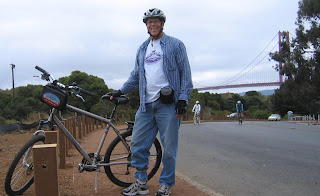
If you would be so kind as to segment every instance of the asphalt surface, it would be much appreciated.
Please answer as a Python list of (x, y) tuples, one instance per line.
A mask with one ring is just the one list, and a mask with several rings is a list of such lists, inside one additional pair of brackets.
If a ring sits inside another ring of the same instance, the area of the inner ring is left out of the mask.
[(234, 121), (232, 122), (205, 122), (199, 125), (187, 124), (182, 124), (180, 129), (179, 142), (179, 151), (177, 165), (177, 171), (198, 184), (212, 191), (212, 195), (242, 196), (271, 195), (320, 195), (320, 126), (300, 124), (286, 121), (274, 122), (244, 121), (243, 126)]

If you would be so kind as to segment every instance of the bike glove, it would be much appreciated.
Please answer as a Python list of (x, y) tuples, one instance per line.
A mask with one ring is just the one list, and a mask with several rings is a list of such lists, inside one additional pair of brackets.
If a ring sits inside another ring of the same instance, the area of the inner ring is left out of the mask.
[(177, 102), (175, 109), (177, 115), (178, 114), (183, 115), (186, 111), (186, 109), (187, 105), (185, 100), (178, 100), (178, 104)]
[(114, 97), (119, 97), (124, 94), (120, 91), (122, 90), (115, 90), (106, 94)]

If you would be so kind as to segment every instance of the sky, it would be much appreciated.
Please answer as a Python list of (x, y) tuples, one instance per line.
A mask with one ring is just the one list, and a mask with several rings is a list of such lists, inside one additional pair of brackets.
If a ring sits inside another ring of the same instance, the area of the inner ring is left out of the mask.
[[(295, 32), (298, 7), (298, 0), (165, 0), (159, 1), (137, 0), (5, 0), (0, 0), (0, 89), (12, 89), (12, 73), (11, 64), (15, 64), (14, 75), (15, 87), (31, 84), (46, 84), (38, 77), (40, 72), (33, 68), (37, 65), (46, 70), (57, 79), (71, 74), (72, 71), (77, 70), (102, 78), (110, 89), (119, 89), (128, 78), (134, 66), (137, 49), (148, 37), (146, 26), (142, 21), (143, 13), (150, 8), (160, 8), (165, 14), (167, 18), (164, 28), (166, 34), (180, 39), (186, 47), (191, 68), (194, 87), (217, 85), (231, 78), (238, 73), (252, 61), (266, 46), (279, 31)], [(246, 91), (247, 89), (240, 88), (212, 91), (215, 93), (234, 92), (234, 93)], [(249, 90), (260, 90), (259, 88)]]

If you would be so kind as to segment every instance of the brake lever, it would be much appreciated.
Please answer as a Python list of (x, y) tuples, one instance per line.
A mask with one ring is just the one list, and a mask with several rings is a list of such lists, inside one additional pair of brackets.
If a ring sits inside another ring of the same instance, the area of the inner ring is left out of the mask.
[(82, 101), (85, 102), (85, 100), (80, 94), (81, 91), (80, 88), (76, 87), (78, 86), (73, 86), (73, 87), (71, 91), (75, 96), (81, 98)]
[(81, 95), (77, 94), (75, 94), (77, 98), (78, 97), (81, 98), (84, 103), (85, 101), (85, 100)]
[(50, 74), (44, 73), (42, 74), (41, 75), (41, 79), (43, 80), (50, 81)]

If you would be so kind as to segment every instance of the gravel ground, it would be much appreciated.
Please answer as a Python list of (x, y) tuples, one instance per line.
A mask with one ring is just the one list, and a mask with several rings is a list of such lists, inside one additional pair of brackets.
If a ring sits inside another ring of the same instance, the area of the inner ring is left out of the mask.
[[(96, 172), (88, 172), (78, 173), (77, 165), (81, 162), (82, 158), (78, 152), (73, 148), (69, 150), (69, 155), (67, 158), (67, 169), (59, 169), (59, 183), (60, 195), (63, 196), (84, 195), (82, 196), (95, 195), (97, 196), (102, 195), (108, 195), (117, 196), (123, 195), (120, 193), (123, 188), (113, 184), (107, 177), (103, 168), (98, 177), (98, 192), (96, 195), (94, 190), (95, 184), (95, 178)], [(7, 171), (13, 158), (24, 143), (32, 137), (33, 131), (15, 131), (17, 132), (5, 133), (0, 133), (0, 182), (1, 184), (0, 195), (6, 195), (4, 189), (4, 182)], [(177, 176), (176, 179), (176, 184), (171, 190), (171, 195), (174, 196), (174, 195), (178, 196), (182, 195), (187, 196), (204, 196), (208, 195), (181, 178)], [(88, 153), (95, 152), (104, 130), (100, 129), (92, 132), (87, 135), (79, 142)], [(158, 188), (158, 178), (161, 170), (160, 168), (156, 175), (148, 182), (150, 193), (149, 195), (154, 195)], [(33, 185), (22, 195), (34, 195), (34, 187)], [(111, 131), (108, 136), (110, 139), (106, 141), (109, 143), (113, 136)], [(105, 149), (101, 150), (104, 154)]]

